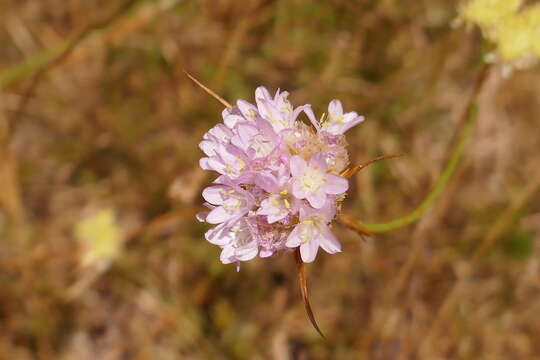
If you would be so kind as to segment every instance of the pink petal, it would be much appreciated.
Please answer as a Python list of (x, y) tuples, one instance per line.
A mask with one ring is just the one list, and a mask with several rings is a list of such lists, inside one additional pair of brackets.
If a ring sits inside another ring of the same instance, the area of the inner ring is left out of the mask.
[(346, 123), (342, 128), (341, 133), (342, 134), (351, 128), (365, 120), (365, 117), (363, 116), (358, 116), (352, 120), (351, 121)]
[(209, 159), (211, 158), (206, 157), (199, 159), (199, 166), (204, 170), (213, 170), (209, 163)]
[(248, 261), (252, 259), (257, 256), (258, 252), (258, 247), (256, 243), (252, 242), (244, 247), (237, 249), (236, 250), (236, 258), (241, 261)]
[(326, 225), (322, 225), (324, 226), (322, 233), (319, 237), (320, 244), (321, 248), (328, 253), (333, 254), (339, 252), (341, 252), (341, 245), (340, 243), (331, 231)]
[(297, 198), (299, 199), (303, 199), (306, 198), (307, 194), (305, 192), (303, 187), (300, 182), (300, 180), (296, 180), (293, 182), (292, 191), (293, 195)]
[(211, 156), (215, 155), (217, 147), (217, 143), (213, 141), (209, 140), (204, 140), (199, 143), (199, 147), (207, 156)]
[(286, 184), (290, 179), (289, 174), (289, 170), (286, 166), (282, 164), (279, 168), (278, 170), (277, 181), (278, 185), (282, 187), (286, 185)]
[(344, 121), (345, 125), (346, 124), (353, 121), (354, 120), (359, 117), (357, 113), (355, 112), (350, 112), (343, 115)]
[(208, 202), (215, 205), (219, 205), (223, 204), (224, 199), (222, 194), (223, 192), (226, 188), (223, 186), (212, 186), (204, 189), (202, 193), (203, 198)]
[(222, 118), (224, 119), (228, 116), (232, 114), (232, 108), (227, 108), (229, 107), (225, 108), (222, 112)]
[(327, 221), (331, 221), (334, 217), (336, 213), (336, 205), (335, 201), (327, 201), (323, 207), (324, 208), (318, 209), (317, 208), (317, 213), (322, 216)]
[(239, 122), (245, 121), (245, 118), (241, 116), (233, 114), (229, 115), (224, 119), (224, 121), (225, 125), (230, 128), (234, 128)]
[(287, 91), (282, 91), (281, 93), (281, 89), (278, 88), (274, 96), (274, 101), (279, 101), (279, 100), (283, 101), (287, 101), (287, 98), (289, 94)]
[(343, 109), (342, 104), (339, 100), (333, 99), (329, 104), (328, 109), (329, 115), (337, 117), (342, 116), (343, 112)]
[(309, 167), (316, 169), (323, 172), (326, 172), (327, 168), (327, 164), (325, 160), (324, 154), (322, 152), (318, 152), (312, 156), (309, 163)]
[(312, 124), (317, 130), (318, 132), (320, 129), (320, 125), (317, 120), (312, 109), (310, 105), (303, 105), (305, 106), (301, 107), (304, 112), (305, 113)]
[(325, 206), (327, 194), (322, 191), (318, 191), (313, 193), (307, 194), (307, 199), (311, 206), (317, 209), (323, 208), (324, 204)]
[(299, 234), (301, 229), (300, 226), (302, 225), (297, 225), (289, 235), (285, 244), (288, 247), (293, 248), (297, 247), (301, 245), (301, 240)]
[(294, 122), (302, 111), (306, 111), (304, 110), (309, 106), (305, 105), (302, 105), (304, 106), (300, 106), (293, 110), (292, 116), (290, 120)]
[(348, 180), (340, 176), (332, 174), (327, 174), (327, 181), (324, 187), (324, 191), (329, 194), (333, 194), (336, 195), (341, 194), (347, 191), (348, 189)]
[(274, 223), (283, 219), (289, 214), (285, 212), (285, 213), (272, 214), (267, 216), (267, 222), (270, 224)]
[(290, 158), (290, 167), (291, 173), (294, 177), (302, 175), (305, 171), (307, 164), (305, 160), (303, 158), (298, 155), (295, 155)]
[(245, 151), (252, 145), (252, 140), (254, 136), (258, 134), (258, 129), (251, 123), (244, 122), (237, 125), (236, 130), (237, 134), (231, 138), (231, 143), (241, 149)]
[(234, 254), (234, 247), (230, 246), (229, 246), (222, 248), (222, 251), (220, 255), (220, 259), (223, 264), (228, 264), (232, 263), (236, 261)]
[(205, 222), (206, 220), (206, 218), (209, 213), (209, 211), (201, 211), (196, 214), (196, 219), (200, 222)]
[(233, 217), (228, 212), (224, 209), (225, 208), (221, 206), (216, 208), (211, 211), (210, 212), (206, 218), (206, 222), (210, 223), (211, 224), (219, 224), (229, 220)]
[(231, 229), (224, 224), (220, 224), (208, 230), (205, 234), (205, 239), (211, 243), (220, 246), (224, 246), (230, 243), (232, 239), (229, 231)]
[[(228, 141), (233, 134), (230, 129), (228, 129), (225, 125), (221, 124), (218, 124), (209, 130), (207, 134), (208, 134), (214, 137), (218, 140), (224, 142), (228, 142)], [(210, 136), (208, 137), (211, 138)]]
[(281, 138), (277, 136), (271, 124), (266, 120), (260, 117), (255, 118), (255, 123), (259, 131), (270, 139), (274, 141), (275, 143), (280, 142)]
[[(214, 157), (206, 158), (207, 159), (204, 163), (202, 160), (204, 160), (202, 158), (200, 162), (201, 168), (202, 168), (206, 170), (214, 170), (220, 173), (225, 175), (227, 174), (226, 167), (222, 160), (219, 157), (215, 156)], [(207, 167), (203, 167), (203, 165), (205, 166)]]
[(272, 98), (269, 92), (265, 87), (261, 86), (259, 87), (257, 87), (255, 91), (255, 97), (258, 101), (258, 99), (271, 100)]
[(246, 119), (252, 118), (254, 114), (258, 113), (257, 112), (257, 108), (252, 104), (244, 100), (240, 99), (237, 102), (237, 104), (238, 108), (242, 114)]
[(259, 208), (256, 213), (258, 215), (269, 216), (267, 215), (273, 214), (272, 207), (266, 205), (264, 202), (268, 200), (263, 200), (260, 207)]
[(259, 252), (259, 256), (262, 258), (266, 258), (271, 256), (275, 253), (271, 250), (267, 249), (261, 249)]
[(262, 117), (267, 120), (275, 120), (277, 119), (272, 119), (273, 115), (273, 110), (274, 110), (273, 106), (269, 102), (269, 101), (261, 99), (258, 99), (257, 102), (258, 107), (258, 111), (261, 116)]
[(268, 173), (261, 172), (256, 174), (254, 179), (257, 186), (258, 186), (267, 192), (272, 193), (277, 191), (278, 185), (276, 181), (275, 177)]
[(304, 243), (300, 246), (300, 250), (302, 261), (306, 263), (310, 263), (313, 262), (316, 257), (318, 250), (319, 246), (318, 242), (314, 239)]

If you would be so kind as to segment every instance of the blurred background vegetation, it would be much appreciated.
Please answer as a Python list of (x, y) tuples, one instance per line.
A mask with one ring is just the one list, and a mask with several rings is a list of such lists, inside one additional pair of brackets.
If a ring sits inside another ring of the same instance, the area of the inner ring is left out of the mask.
[(364, 114), (368, 120), (347, 134), (353, 164), (384, 154), (404, 153), (404, 158), (375, 164), (356, 176), (343, 212), (362, 221), (379, 222), (394, 219), (411, 211), (422, 201), (443, 170), (461, 124), (460, 119), (485, 54), (492, 50), (477, 28), (456, 21), (463, 3), (443, 0), (275, 0), (144, 0), (124, 2), (120, 0), (0, 0), (0, 359), (540, 359), (540, 72), (537, 65), (502, 78), (502, 66), (494, 65), (477, 100), (479, 118), (462, 160), (441, 198), (418, 223), (364, 240), (350, 230), (336, 225), (333, 229), (343, 243), (344, 252), (334, 256), (323, 255), (308, 267), (312, 305), (328, 341), (322, 340), (307, 321), (298, 289), (292, 255), (250, 261), (239, 271), (219, 263), (219, 249), (203, 240), (206, 227), (193, 219), (202, 201), (199, 190), (212, 180), (198, 166), (198, 143), (207, 129), (221, 120), (222, 106), (190, 82), (182, 72), (184, 68), (231, 102), (240, 97), (252, 101), (256, 85), (289, 90), (294, 104), (312, 103), (320, 115), (331, 98), (341, 98), (346, 108)]

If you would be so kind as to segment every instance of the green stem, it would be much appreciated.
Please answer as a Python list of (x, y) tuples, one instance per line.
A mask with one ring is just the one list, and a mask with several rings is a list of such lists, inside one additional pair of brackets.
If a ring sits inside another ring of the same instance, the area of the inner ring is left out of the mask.
[(418, 207), (410, 213), (400, 218), (384, 223), (364, 223), (357, 220), (349, 219), (349, 226), (355, 230), (363, 232), (379, 233), (391, 231), (408, 225), (418, 220), (423, 214), (427, 212), (430, 208), (440, 196), (456, 169), (462, 156), (468, 141), (472, 136), (478, 113), (477, 99), (482, 89), (485, 84), (491, 69), (489, 63), (482, 66), (477, 75), (470, 95), (467, 104), (461, 117), (461, 132), (457, 138), (456, 144), (449, 158), (448, 164), (430, 192)]
[(0, 90), (11, 85), (19, 80), (24, 78), (33, 73), (60, 54), (68, 47), (70, 46), (71, 41), (73, 41), (73, 37), (70, 37), (59, 44), (30, 57), (21, 63), (10, 67), (0, 73)]
[(29, 57), (19, 64), (10, 67), (0, 73), (0, 90), (32, 74), (42, 71), (55, 62), (70, 54), (73, 49), (83, 40), (95, 33), (107, 28), (119, 16), (130, 9), (137, 0), (126, 0), (115, 11), (101, 19), (86, 25), (78, 32), (76, 32), (63, 40), (58, 44)]
[(384, 223), (371, 223), (357, 222), (361, 227), (373, 233), (379, 233), (391, 231), (408, 225), (416, 221), (431, 207), (440, 196), (456, 169), (463, 154), (466, 144), (471, 137), (473, 133), (474, 126), (477, 118), (477, 106), (473, 105), (469, 110), (468, 115), (468, 119), (464, 126), (461, 134), (455, 148), (452, 153), (448, 163), (445, 169), (431, 191), (418, 207), (410, 213), (400, 218)]

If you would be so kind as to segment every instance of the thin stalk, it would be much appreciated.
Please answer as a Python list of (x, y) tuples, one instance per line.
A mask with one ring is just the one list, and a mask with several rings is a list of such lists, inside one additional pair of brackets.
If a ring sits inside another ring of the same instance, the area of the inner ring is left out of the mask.
[(473, 89), (460, 121), (463, 124), (461, 132), (456, 135), (457, 140), (448, 160), (446, 167), (432, 189), (416, 209), (404, 216), (388, 222), (376, 223), (368, 223), (353, 219), (348, 216), (346, 225), (354, 230), (360, 228), (372, 233), (381, 233), (391, 231), (408, 225), (420, 219), (431, 207), (436, 202), (440, 196), (457, 168), (462, 157), (467, 143), (472, 136), (477, 118), (477, 109), (476, 100), (484, 84), (490, 69), (489, 65), (485, 65), (480, 71), (474, 84)]
[(477, 117), (476, 107), (474, 107), (469, 114), (469, 121), (466, 123), (458, 142), (450, 158), (446, 167), (430, 192), (416, 209), (410, 213), (400, 218), (384, 223), (360, 223), (360, 225), (369, 231), (375, 233), (388, 232), (408, 225), (416, 221), (422, 217), (436, 201), (440, 196), (454, 173), (462, 157), (467, 143), (472, 136)]

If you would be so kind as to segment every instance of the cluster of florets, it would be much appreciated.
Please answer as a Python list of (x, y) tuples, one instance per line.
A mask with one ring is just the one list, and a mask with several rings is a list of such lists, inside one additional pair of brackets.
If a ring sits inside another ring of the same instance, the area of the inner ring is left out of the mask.
[[(340, 100), (333, 100), (328, 107), (328, 115), (317, 122), (310, 105), (303, 105), (295, 109), (287, 99), (288, 93), (279, 91), (272, 97), (265, 87), (258, 87), (255, 92), (256, 106), (243, 100), (237, 100), (236, 106), (225, 109), (222, 114), (224, 123), (215, 126), (204, 135), (200, 147), (207, 156), (200, 160), (200, 166), (206, 170), (216, 171), (219, 175), (212, 185), (203, 190), (205, 205), (209, 210), (198, 214), (198, 220), (216, 225), (204, 235), (208, 241), (222, 248), (220, 259), (224, 263), (238, 263), (252, 259), (257, 256), (268, 257), (285, 250), (299, 247), (303, 262), (312, 262), (315, 258), (319, 247), (331, 254), (341, 252), (341, 245), (329, 229), (348, 188), (348, 180), (339, 175), (349, 165), (344, 132), (365, 119), (354, 112), (344, 113)], [(297, 119), (301, 112), (305, 114), (313, 126), (308, 125)]]
[(460, 21), (462, 19), (469, 23), (478, 25), (486, 38), (492, 41), (496, 46), (496, 52), (488, 54), (486, 58), (488, 62), (503, 61), (503, 74), (509, 73), (514, 69), (527, 68), (537, 63), (540, 58), (540, 4), (523, 0), (470, 0), (462, 5)]

